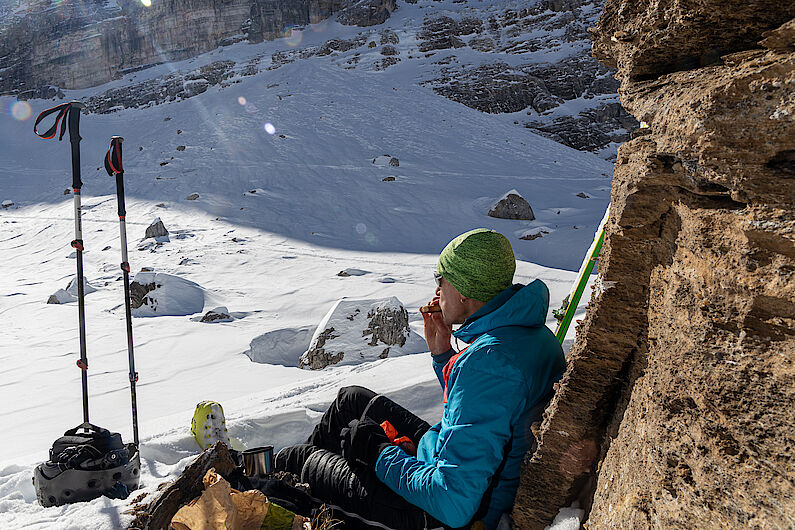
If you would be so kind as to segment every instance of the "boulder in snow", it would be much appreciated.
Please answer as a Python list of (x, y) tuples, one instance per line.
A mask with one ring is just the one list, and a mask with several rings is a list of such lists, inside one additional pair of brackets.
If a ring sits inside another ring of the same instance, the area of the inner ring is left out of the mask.
[(230, 314), (228, 309), (223, 306), (219, 306), (207, 312), (200, 320), (200, 322), (207, 323), (226, 322), (230, 322), (234, 320), (234, 319)]
[(65, 289), (60, 289), (51, 295), (47, 301), (47, 304), (63, 304), (75, 301), (78, 298), (68, 293)]
[(508, 192), (492, 206), (488, 213), (490, 217), (505, 219), (522, 220), (534, 220), (535, 216), (529, 204), (519, 193), (517, 190), (513, 189)]
[(162, 221), (158, 216), (146, 230), (144, 238), (152, 238), (167, 237), (169, 233)]
[(170, 274), (149, 272), (138, 272), (130, 285), (132, 312), (133, 316), (141, 317), (152, 316), (182, 316), (194, 314), (202, 311), (204, 304), (204, 291), (198, 284)]
[(9, 200), (4, 200), (1, 204), (1, 205), (3, 209), (7, 209), (12, 207), (16, 204), (13, 201)]
[(199, 194), (194, 192), (187, 196), (185, 199), (186, 200), (192, 201), (193, 200), (197, 200), (200, 196)]
[(393, 356), (426, 351), (427, 347), (424, 340), (418, 335), (410, 330), (408, 323), (408, 312), (397, 298), (353, 300), (345, 299), (337, 301), (317, 327), (307, 350), (300, 358), (300, 366), (315, 369), (322, 369), (332, 364), (349, 365)]
[[(76, 301), (78, 298), (78, 292), (76, 278), (72, 278), (65, 289), (59, 289), (47, 299), (47, 304), (64, 304)], [(87, 281), (85, 277), (83, 278), (84, 290), (84, 295), (95, 292), (97, 289)]]
[(399, 160), (395, 157), (388, 154), (385, 154), (372, 159), (372, 163), (378, 167), (399, 167)]
[(369, 272), (364, 270), (353, 268), (348, 268), (341, 271), (336, 275), (342, 277), (359, 276), (363, 276)]

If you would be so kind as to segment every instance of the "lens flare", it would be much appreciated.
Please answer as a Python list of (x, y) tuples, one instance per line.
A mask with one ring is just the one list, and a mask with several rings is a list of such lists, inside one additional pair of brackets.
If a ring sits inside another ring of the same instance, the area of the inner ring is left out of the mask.
[(253, 103), (248, 102), (244, 107), (246, 111), (247, 112), (251, 114), (256, 113), (258, 109), (257, 108)]
[(152, 5), (152, 1), (150, 0), (141, 0), (141, 2), (145, 7), (149, 7)]
[(242, 96), (241, 96), (237, 98), (237, 102), (242, 106), (245, 106), (247, 102), (246, 98)]
[(361, 235), (362, 234), (366, 233), (367, 229), (366, 225), (363, 223), (358, 223), (355, 227), (356, 232)]
[(302, 39), (302, 32), (300, 28), (296, 26), (287, 26), (284, 31), (284, 37), (289, 47), (295, 47), (299, 45)]
[(32, 113), (32, 108), (27, 102), (23, 101), (16, 101), (11, 107), (11, 113), (14, 119), (18, 121), (24, 121), (30, 118)]
[(269, 122), (264, 124), (264, 130), (270, 135), (271, 135), (275, 134), (276, 130), (274, 126), (274, 125)]

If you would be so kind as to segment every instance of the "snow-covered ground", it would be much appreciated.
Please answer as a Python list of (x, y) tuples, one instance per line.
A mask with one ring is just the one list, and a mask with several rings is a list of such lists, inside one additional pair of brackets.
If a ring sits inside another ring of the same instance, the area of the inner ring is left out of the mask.
[[(436, 255), (451, 238), (474, 227), (494, 228), (509, 237), (519, 260), (516, 281), (545, 280), (555, 309), (569, 289), (609, 199), (610, 164), (592, 154), (575, 151), (512, 124), (511, 115), (487, 115), (440, 97), (417, 83), (423, 65), (405, 61), (383, 71), (342, 68), (331, 55), (287, 64), (180, 102), (81, 118), (85, 277), (96, 290), (85, 297), (91, 421), (131, 437), (127, 352), (114, 181), (101, 166), (111, 135), (123, 135), (130, 263), (134, 274), (143, 268), (179, 277), (201, 288), (203, 310), (187, 315), (134, 318), (143, 492), (175, 477), (199, 451), (188, 429), (196, 402), (212, 399), (223, 403), (231, 436), (249, 447), (267, 444), (279, 447), (302, 440), (341, 386), (357, 383), (385, 393), (430, 421), (439, 419), (441, 394), (427, 352), (316, 371), (297, 369), (302, 344), (339, 298), (398, 298), (409, 311), (412, 329), (422, 334), (418, 307), (431, 299)], [(35, 115), (57, 102), (34, 100), (24, 104), (4, 96), (0, 121), (0, 200), (15, 204), (0, 211), (0, 362), (0, 418), (7, 434), (0, 438), (0, 528), (117, 528), (129, 521), (124, 501), (105, 499), (44, 510), (37, 503), (31, 481), (33, 466), (46, 459), (51, 441), (82, 421), (76, 302), (46, 304), (49, 296), (66, 287), (75, 274), (73, 213), (68, 142), (40, 141), (32, 132)], [(286, 39), (258, 45), (238, 44), (193, 60), (131, 74), (139, 78), (229, 57), (239, 60), (293, 47)], [(514, 188), (530, 202), (537, 219), (511, 222), (486, 216), (493, 202)], [(330, 23), (303, 31), (303, 46), (363, 31)], [(170, 232), (168, 242), (143, 241), (145, 228), (158, 216)], [(196, 317), (217, 306), (226, 306), (235, 317), (232, 322), (200, 323)], [(387, 24), (399, 31), (402, 17), (421, 17), (420, 5), (403, 4)], [(247, 353), (265, 344), (284, 349), (273, 353), (274, 364), (252, 361)], [(77, 100), (131, 81), (124, 79), (96, 89), (66, 94)], [(386, 154), (399, 159), (399, 168), (372, 161)], [(544, 226), (541, 238), (521, 241), (520, 236)], [(251, 344), (269, 332), (273, 340)], [(338, 277), (345, 268), (357, 273)], [(574, 338), (572, 325), (565, 346)]]

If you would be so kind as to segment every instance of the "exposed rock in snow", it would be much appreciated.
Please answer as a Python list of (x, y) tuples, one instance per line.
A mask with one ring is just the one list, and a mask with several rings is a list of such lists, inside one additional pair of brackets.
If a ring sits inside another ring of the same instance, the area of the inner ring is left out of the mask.
[(529, 204), (519, 193), (516, 189), (508, 191), (489, 211), (488, 216), (498, 218), (520, 220), (534, 220), (535, 216)]
[(132, 312), (133, 316), (143, 317), (148, 316), (181, 316), (193, 314), (202, 311), (204, 304), (204, 291), (198, 284), (170, 274), (149, 272), (138, 272), (130, 285)]
[(253, 362), (267, 364), (275, 364), (294, 367), (298, 365), (300, 356), (308, 350), (315, 329), (311, 327), (304, 327), (300, 328), (291, 328), (275, 330), (256, 337), (251, 341), (249, 349), (245, 353)]
[[(72, 278), (65, 289), (59, 289), (47, 299), (47, 304), (63, 304), (73, 302), (78, 299), (78, 292), (76, 278)], [(87, 281), (84, 276), (84, 295), (95, 292), (97, 289)]]
[(186, 200), (193, 201), (191, 200), (196, 200), (201, 196), (197, 193), (195, 192), (190, 194), (184, 199)]
[(153, 238), (168, 237), (169, 233), (165, 227), (161, 219), (158, 216), (150, 225), (146, 230), (144, 238)]
[(5, 209), (9, 208), (15, 205), (15, 204), (13, 201), (9, 200), (4, 200), (1, 204), (2, 208)]
[(526, 231), (520, 236), (520, 239), (525, 240), (532, 240), (537, 239), (543, 237), (543, 234), (550, 234), (550, 229), (546, 227), (537, 227)]
[(364, 270), (353, 268), (348, 268), (338, 272), (337, 276), (343, 277), (356, 276), (361, 276), (369, 273)]
[(355, 2), (338, 13), (338, 21), (342, 24), (346, 25), (369, 26), (380, 24), (386, 21), (390, 15), (396, 8), (395, 0), (360, 0)]
[(47, 301), (47, 304), (63, 304), (71, 302), (76, 301), (77, 297), (73, 296), (63, 289), (60, 289), (51, 295)]
[(235, 319), (230, 315), (230, 314), (228, 309), (224, 306), (220, 306), (211, 310), (204, 314), (200, 321), (204, 323), (231, 322)]
[(378, 167), (388, 167), (386, 166), (399, 167), (399, 162), (397, 158), (392, 156), (388, 154), (384, 154), (373, 159), (372, 163)]
[(333, 364), (349, 365), (393, 356), (426, 351), (427, 346), (422, 338), (410, 330), (408, 323), (408, 312), (396, 297), (382, 299), (340, 300), (330, 309), (313, 334), (310, 346), (300, 359), (300, 366), (313, 369), (321, 369)]

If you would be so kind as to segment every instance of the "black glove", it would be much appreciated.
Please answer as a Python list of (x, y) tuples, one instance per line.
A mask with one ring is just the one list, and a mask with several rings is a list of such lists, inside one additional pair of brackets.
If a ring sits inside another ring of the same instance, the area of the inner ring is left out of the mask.
[(342, 455), (349, 463), (357, 463), (374, 468), (379, 455), (384, 449), (392, 444), (381, 426), (371, 419), (366, 417), (361, 420), (352, 420), (347, 428), (341, 430), (341, 441)]

